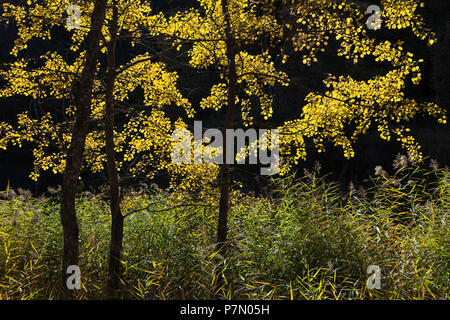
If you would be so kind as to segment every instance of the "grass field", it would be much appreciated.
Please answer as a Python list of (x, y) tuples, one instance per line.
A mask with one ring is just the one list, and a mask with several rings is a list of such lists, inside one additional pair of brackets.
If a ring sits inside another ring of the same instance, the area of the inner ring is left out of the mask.
[[(289, 178), (276, 180), (276, 190), (270, 199), (253, 197), (241, 194), (234, 197), (229, 222), (230, 249), (223, 272), (227, 280), (222, 292), (225, 299), (448, 299), (450, 295), (450, 174), (448, 170), (433, 169), (425, 170), (412, 166), (399, 168), (395, 174), (387, 175), (379, 168), (378, 176), (367, 190), (350, 188), (348, 195), (340, 194), (336, 185), (327, 181), (314, 171), (299, 179)], [(126, 218), (123, 257), (123, 284), (121, 294), (123, 299), (214, 299), (213, 284), (217, 258), (214, 249), (217, 210), (207, 206), (174, 206), (172, 195), (162, 191), (158, 193), (138, 193), (128, 198), (126, 205), (127, 210), (139, 210)], [(62, 230), (59, 220), (58, 197), (20, 198), (0, 201), (0, 299), (51, 299), (57, 297), (60, 278), (60, 262), (62, 250)], [(104, 297), (107, 268), (110, 220), (108, 203), (100, 197), (87, 194), (79, 194), (77, 206), (80, 229), (82, 287), (78, 292), (78, 299), (100, 299)], [(366, 286), (368, 265), (378, 265), (381, 270), (381, 289), (369, 290)]]

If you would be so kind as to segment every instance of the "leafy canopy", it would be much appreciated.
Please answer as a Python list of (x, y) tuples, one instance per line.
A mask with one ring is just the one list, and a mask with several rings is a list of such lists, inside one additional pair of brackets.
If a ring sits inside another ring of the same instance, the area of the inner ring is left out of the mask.
[[(322, 52), (334, 50), (332, 44), (337, 44), (336, 54), (356, 64), (364, 60), (371, 60), (384, 66), (387, 71), (367, 79), (360, 79), (350, 76), (329, 75), (323, 82), (324, 91), (310, 91), (301, 107), (302, 114), (279, 125), (283, 161), (280, 173), (285, 174), (300, 160), (305, 159), (307, 141), (312, 141), (319, 152), (323, 152), (327, 141), (342, 149), (346, 158), (354, 155), (353, 143), (371, 128), (377, 128), (382, 139), (391, 140), (393, 136), (406, 148), (411, 158), (420, 161), (422, 157), (420, 147), (404, 124), (418, 115), (430, 115), (445, 123), (445, 111), (432, 102), (419, 102), (406, 96), (405, 89), (408, 85), (417, 85), (422, 78), (421, 69), (422, 60), (406, 49), (403, 41), (381, 40), (367, 29), (365, 11), (357, 1), (305, 0), (284, 0), (280, 2), (257, 0), (229, 0), (228, 5), (230, 23), (228, 27), (219, 1), (199, 0), (199, 8), (180, 12), (168, 17), (161, 14), (153, 14), (146, 1), (120, 0), (119, 5), (120, 28), (117, 35), (110, 35), (108, 25), (112, 16), (112, 9), (108, 10), (100, 52), (107, 54), (105, 45), (113, 36), (125, 38), (133, 45), (138, 45), (145, 36), (165, 36), (180, 50), (189, 44), (187, 51), (190, 66), (198, 70), (215, 70), (221, 79), (212, 85), (209, 93), (200, 103), (199, 108), (220, 112), (227, 109), (228, 70), (227, 43), (231, 39), (236, 51), (235, 62), (238, 87), (236, 99), (243, 125), (254, 126), (255, 119), (270, 120), (274, 113), (274, 100), (269, 91), (277, 85), (288, 86), (292, 81), (282, 66), (289, 58), (308, 67), (317, 62), (324, 56)], [(84, 57), (83, 45), (89, 29), (89, 17), (94, 5), (83, 1), (29, 1), (27, 6), (8, 3), (4, 4), (4, 18), (13, 18), (20, 32), (11, 53), (18, 58), (0, 71), (0, 76), (7, 81), (7, 86), (0, 90), (0, 98), (22, 95), (30, 97), (40, 103), (50, 98), (71, 102), (63, 106), (67, 121), (57, 122), (49, 112), (37, 120), (26, 113), (20, 114), (16, 128), (4, 123), (0, 124), (0, 147), (5, 149), (9, 142), (20, 145), (25, 141), (35, 143), (35, 168), (31, 178), (36, 179), (42, 170), (61, 172), (64, 165), (64, 152), (70, 139), (70, 126), (75, 106), (70, 88), (79, 75)], [(117, 104), (126, 103), (137, 87), (144, 91), (143, 107), (126, 109), (126, 122), (116, 133), (117, 152), (122, 156), (118, 167), (128, 169), (134, 175), (145, 173), (152, 176), (148, 168), (168, 169), (177, 175), (192, 177), (183, 186), (187, 189), (213, 181), (218, 171), (213, 165), (173, 166), (167, 154), (174, 142), (169, 138), (173, 128), (188, 128), (181, 118), (174, 124), (165, 116), (162, 107), (174, 104), (182, 107), (191, 118), (195, 110), (176, 88), (178, 76), (146, 52), (137, 56), (119, 68), (114, 93)], [(436, 35), (426, 29), (418, 10), (423, 6), (418, 0), (382, 0), (382, 27), (391, 30), (410, 30), (414, 36), (430, 45), (436, 42)], [(75, 59), (69, 59), (57, 51), (48, 52), (33, 60), (28, 60), (20, 56), (32, 39), (51, 39), (54, 30), (65, 25), (65, 10), (69, 4), (78, 4), (82, 9), (82, 27), (71, 31), (70, 49), (75, 55)], [(103, 132), (97, 128), (88, 135), (86, 167), (95, 172), (103, 170), (105, 160), (102, 151), (104, 143)], [(99, 62), (92, 111), (92, 120), (102, 119), (104, 107), (103, 80), (101, 71), (104, 66)], [(59, 152), (50, 151), (50, 145), (56, 145)]]
[[(65, 152), (69, 145), (77, 98), (75, 92), (71, 92), (79, 77), (85, 56), (84, 44), (90, 28), (90, 19), (94, 6), (91, 1), (46, 0), (42, 1), (30, 1), (25, 5), (8, 2), (3, 4), (3, 17), (14, 22), (18, 30), (18, 36), (10, 53), (16, 60), (0, 69), (0, 77), (6, 81), (6, 85), (0, 89), (0, 98), (19, 96), (28, 97), (39, 105), (54, 100), (58, 102), (58, 112), (47, 112), (38, 119), (26, 112), (19, 115), (17, 125), (13, 127), (6, 123), (0, 123), (0, 148), (5, 149), (9, 144), (21, 146), (25, 142), (33, 142), (34, 169), (30, 176), (36, 181), (41, 172), (51, 170), (54, 174), (63, 172), (65, 165)], [(175, 126), (183, 126), (182, 120), (178, 120), (175, 125), (164, 113), (163, 107), (175, 105), (183, 108), (188, 116), (193, 117), (193, 111), (189, 102), (177, 88), (178, 75), (156, 59), (149, 51), (140, 49), (140, 53), (116, 69), (117, 76), (114, 86), (114, 99), (117, 108), (122, 110), (121, 127), (115, 131), (115, 140), (119, 169), (133, 176), (144, 175), (152, 177), (155, 171), (164, 169), (170, 166), (171, 133)], [(113, 39), (119, 39), (135, 46), (150, 32), (143, 32), (151, 27), (161, 16), (153, 15), (148, 1), (117, 0), (119, 24), (117, 34), (111, 34), (112, 6), (107, 9), (106, 22), (102, 30), (102, 38), (100, 44), (101, 56), (98, 63), (97, 74), (94, 84), (94, 96), (91, 107), (91, 116), (92, 128), (87, 138), (85, 156), (85, 168), (93, 172), (103, 171), (106, 163), (104, 151), (105, 138), (102, 127), (105, 105), (104, 82), (106, 67), (103, 62), (107, 53), (107, 44)], [(50, 40), (56, 35), (61, 38), (61, 32), (69, 39), (68, 50), (50, 50), (33, 59), (27, 59), (25, 54), (31, 41), (38, 41), (44, 50), (47, 46), (54, 49), (46, 40)], [(66, 25), (67, 15), (66, 11), (69, 5), (79, 5), (81, 14), (81, 26), (77, 29), (70, 28)], [(140, 102), (131, 99), (131, 95), (139, 89), (144, 93)]]

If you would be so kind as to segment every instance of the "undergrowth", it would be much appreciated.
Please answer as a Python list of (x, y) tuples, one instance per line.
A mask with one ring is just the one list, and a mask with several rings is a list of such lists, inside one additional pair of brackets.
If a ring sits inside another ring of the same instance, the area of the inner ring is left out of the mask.
[[(450, 172), (445, 169), (438, 169), (436, 165), (427, 170), (399, 158), (396, 172), (390, 175), (381, 168), (377, 168), (378, 175), (367, 189), (351, 187), (349, 193), (343, 196), (336, 184), (328, 182), (317, 172), (307, 172), (303, 178), (292, 177), (275, 180), (275, 190), (270, 199), (242, 195), (232, 203), (229, 220), (229, 251), (222, 271), (226, 280), (221, 293), (226, 299), (448, 299), (450, 292)], [(213, 285), (217, 259), (214, 249), (217, 210), (206, 205), (173, 206), (170, 195), (162, 191), (151, 195), (137, 194), (127, 202), (128, 211), (136, 211), (125, 219), (122, 289), (120, 295), (125, 299), (214, 299)], [(62, 229), (60, 224), (58, 198), (54, 197), (4, 200), (0, 201), (0, 299), (53, 299), (57, 297), (61, 278), (60, 265), (62, 250)], [(105, 291), (110, 220), (108, 203), (99, 197), (86, 193), (80, 195), (77, 202), (77, 211), (80, 227), (80, 262), (82, 288), (77, 291), (78, 299), (103, 299)], [(369, 276), (366, 272), (369, 264), (381, 267), (381, 289), (368, 290), (366, 282)]]

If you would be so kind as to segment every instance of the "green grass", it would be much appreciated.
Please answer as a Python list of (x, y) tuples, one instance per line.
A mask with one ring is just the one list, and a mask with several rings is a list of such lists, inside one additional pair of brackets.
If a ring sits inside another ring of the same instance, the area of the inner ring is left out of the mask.
[[(366, 190), (352, 190), (344, 198), (335, 184), (327, 182), (315, 172), (301, 179), (287, 178), (275, 181), (277, 190), (272, 199), (256, 198), (241, 194), (233, 199), (229, 223), (230, 248), (223, 271), (226, 281), (221, 295), (229, 299), (448, 299), (450, 294), (450, 173), (446, 170), (424, 170), (417, 167), (400, 168), (393, 176), (379, 176), (372, 183), (373, 187)], [(191, 206), (162, 210), (173, 205), (170, 195), (162, 192), (148, 196), (138, 195), (131, 197), (124, 211), (149, 207), (126, 218), (123, 257), (124, 276), (121, 297), (128, 299), (203, 299), (214, 298), (213, 286), (217, 257), (214, 250), (217, 211), (206, 206)], [(25, 200), (0, 201), (0, 299), (52, 299), (57, 297), (60, 278), (60, 261), (62, 249), (62, 231), (59, 220), (57, 198), (40, 198)], [(80, 195), (77, 206), (80, 229), (82, 288), (78, 292), (78, 299), (99, 299), (104, 298), (110, 223), (108, 204), (99, 197), (93, 199), (86, 195)], [(381, 290), (368, 290), (366, 286), (368, 265), (378, 265), (381, 269)]]

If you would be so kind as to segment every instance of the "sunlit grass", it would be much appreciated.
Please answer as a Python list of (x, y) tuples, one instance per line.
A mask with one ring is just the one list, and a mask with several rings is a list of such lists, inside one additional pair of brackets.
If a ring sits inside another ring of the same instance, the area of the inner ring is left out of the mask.
[[(340, 194), (336, 185), (325, 181), (316, 171), (301, 179), (287, 178), (277, 180), (272, 200), (241, 195), (233, 203), (229, 220), (230, 248), (225, 264), (221, 266), (226, 281), (221, 293), (226, 299), (448, 299), (450, 292), (450, 230), (449, 226), (450, 192), (450, 173), (446, 170), (424, 170), (414, 166), (399, 167), (395, 174), (378, 176), (372, 183), (373, 187), (365, 190), (352, 188), (346, 196)], [(131, 299), (206, 299), (215, 297), (213, 283), (218, 260), (214, 250), (217, 211), (206, 206), (190, 206), (161, 211), (172, 205), (169, 194), (162, 193), (149, 195), (136, 195), (129, 201), (128, 210), (150, 207), (126, 217), (123, 257), (124, 276), (121, 297)], [(25, 199), (4, 200), (0, 202), (0, 299), (53, 299), (57, 297), (60, 279), (60, 261), (62, 249), (62, 231), (59, 220), (57, 198)], [(77, 292), (80, 299), (99, 299), (104, 298), (110, 223), (107, 203), (99, 198), (81, 194), (77, 205), (80, 227), (80, 267), (82, 271), (82, 289)], [(381, 290), (368, 290), (366, 286), (368, 265), (378, 265), (381, 269)]]

